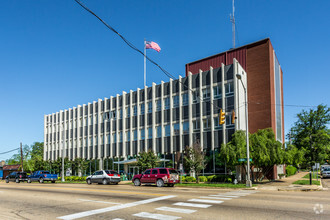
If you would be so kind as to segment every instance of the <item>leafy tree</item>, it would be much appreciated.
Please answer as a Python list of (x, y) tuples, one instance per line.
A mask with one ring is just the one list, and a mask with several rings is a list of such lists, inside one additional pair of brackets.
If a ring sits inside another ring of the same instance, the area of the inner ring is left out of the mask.
[(295, 167), (300, 167), (300, 163), (301, 164), (305, 162), (305, 151), (304, 149), (300, 149), (300, 151), (298, 148), (291, 144), (289, 144), (286, 149), (285, 151), (286, 155), (285, 157), (286, 161), (285, 162), (286, 164), (291, 165)]
[(330, 121), (330, 109), (325, 105), (318, 105), (316, 110), (311, 109), (308, 111), (303, 110), (301, 113), (297, 114), (298, 119), (295, 123), (290, 132), (288, 136), (292, 139), (292, 143), (296, 146), (298, 150), (304, 150), (306, 159), (305, 162), (311, 166), (315, 163), (322, 163), (329, 158), (330, 150), (330, 131), (327, 127)]
[(196, 179), (197, 183), (199, 183), (199, 179), (198, 177), (200, 173), (206, 166), (205, 156), (199, 143), (195, 143), (192, 147), (187, 146), (185, 150), (185, 157), (184, 157), (186, 165), (189, 168), (187, 169), (196, 173)]
[(140, 170), (144, 171), (145, 169), (149, 169), (155, 167), (156, 167), (157, 162), (158, 158), (156, 154), (152, 151), (150, 150), (147, 152), (140, 152), (138, 156), (137, 154), (137, 166), (138, 166)]
[(262, 176), (256, 177), (256, 179), (260, 178), (261, 179), (268, 174), (272, 170), (274, 165), (279, 164), (283, 164), (286, 160), (286, 154), (283, 147), (282, 143), (276, 140), (274, 132), (271, 128), (266, 128), (268, 129), (263, 129), (259, 130), (255, 133), (250, 135), (250, 144), (251, 158), (253, 158), (251, 164), (257, 167), (262, 168)]

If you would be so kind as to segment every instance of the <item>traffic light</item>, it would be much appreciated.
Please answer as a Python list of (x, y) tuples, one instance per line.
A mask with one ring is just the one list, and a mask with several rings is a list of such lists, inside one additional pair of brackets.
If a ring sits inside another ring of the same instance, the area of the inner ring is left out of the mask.
[(235, 112), (236, 111), (232, 110), (232, 124), (235, 124)]
[(221, 125), (225, 123), (225, 112), (222, 111), (222, 109), (220, 109), (219, 122), (220, 126)]

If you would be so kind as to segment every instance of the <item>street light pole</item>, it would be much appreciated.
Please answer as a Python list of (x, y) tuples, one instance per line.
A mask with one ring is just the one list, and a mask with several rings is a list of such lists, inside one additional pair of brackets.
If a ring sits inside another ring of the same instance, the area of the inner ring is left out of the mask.
[(244, 90), (245, 96), (245, 115), (246, 133), (246, 139), (247, 157), (247, 175), (246, 186), (248, 187), (252, 187), (252, 183), (250, 179), (250, 164), (249, 147), (249, 140), (248, 123), (248, 110), (247, 93), (247, 89), (244, 85), (242, 81), (242, 76), (240, 74), (236, 74), (236, 76), (241, 82)]
[(61, 123), (62, 135), (62, 176), (61, 181), (64, 182), (65, 182), (64, 173), (64, 131), (63, 126)]

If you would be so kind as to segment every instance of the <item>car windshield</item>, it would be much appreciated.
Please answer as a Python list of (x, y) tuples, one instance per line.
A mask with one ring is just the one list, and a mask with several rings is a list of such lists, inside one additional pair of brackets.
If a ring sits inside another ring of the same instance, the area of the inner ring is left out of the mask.
[(330, 167), (326, 168), (324, 168), (324, 171), (330, 171)]
[(179, 173), (175, 170), (171, 170), (170, 168), (169, 173), (172, 174), (177, 174)]
[(50, 172), (48, 171), (45, 171), (41, 172), (41, 174), (50, 174)]

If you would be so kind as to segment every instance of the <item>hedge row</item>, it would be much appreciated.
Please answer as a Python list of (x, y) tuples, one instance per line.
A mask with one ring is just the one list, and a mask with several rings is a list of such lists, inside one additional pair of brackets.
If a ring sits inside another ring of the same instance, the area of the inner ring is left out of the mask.
[[(65, 176), (65, 181), (72, 181), (76, 182), (77, 180), (77, 182), (82, 181), (86, 181), (86, 176), (81, 177), (77, 176)], [(59, 175), (58, 180), (61, 180), (61, 178)]]
[[(199, 182), (226, 182), (230, 183), (233, 182), (234, 176), (235, 175), (213, 175), (209, 176), (199, 176)], [(186, 177), (182, 176), (182, 182), (196, 182), (196, 178), (195, 177), (187, 176)]]

